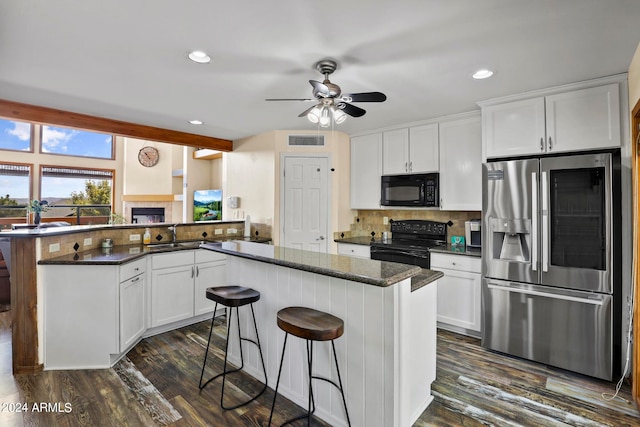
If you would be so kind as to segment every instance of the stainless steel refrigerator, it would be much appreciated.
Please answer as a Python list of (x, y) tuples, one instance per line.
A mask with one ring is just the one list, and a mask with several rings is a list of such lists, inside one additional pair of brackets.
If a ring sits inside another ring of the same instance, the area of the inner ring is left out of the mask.
[(488, 162), (483, 165), (483, 220), (482, 345), (487, 348), (587, 375), (610, 380), (619, 373), (621, 317), (621, 264), (620, 159), (619, 152), (585, 154)]

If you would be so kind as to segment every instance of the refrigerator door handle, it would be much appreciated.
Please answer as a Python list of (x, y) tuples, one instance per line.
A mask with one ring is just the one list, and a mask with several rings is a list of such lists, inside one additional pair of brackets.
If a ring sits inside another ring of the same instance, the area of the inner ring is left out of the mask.
[(601, 299), (593, 299), (583, 298), (566, 295), (530, 290), (498, 285), (489, 283), (487, 285), (488, 289), (492, 289), (497, 290), (522, 294), (527, 295), (545, 297), (560, 300), (570, 301), (575, 302), (602, 306), (605, 302)]
[(532, 210), (531, 216), (532, 220), (531, 233), (532, 247), (531, 262), (533, 271), (537, 271), (538, 267), (538, 227), (537, 223), (538, 213), (538, 186), (537, 173), (533, 172), (531, 178), (532, 192), (532, 198), (531, 202)]
[(549, 256), (549, 249), (548, 234), (549, 230), (548, 211), (548, 192), (549, 190), (548, 185), (547, 172), (541, 172), (541, 203), (542, 207), (541, 212), (542, 230), (542, 272), (548, 272)]

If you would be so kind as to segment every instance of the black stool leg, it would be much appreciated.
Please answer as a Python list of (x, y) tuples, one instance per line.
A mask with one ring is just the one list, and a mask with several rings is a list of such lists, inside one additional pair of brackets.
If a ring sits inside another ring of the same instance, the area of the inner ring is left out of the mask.
[[(255, 316), (253, 308), (253, 304), (251, 304), (251, 308), (256, 337), (257, 342), (241, 336), (239, 316), (239, 307), (235, 307), (236, 317), (236, 323), (238, 331), (241, 363), (240, 367), (235, 369), (227, 370), (227, 364), (229, 341), (232, 331), (233, 319), (233, 307), (229, 307), (229, 325), (227, 330), (227, 334), (225, 348), (225, 357), (224, 361), (223, 372), (211, 378), (202, 385), (202, 379), (206, 362), (209, 346), (208, 344), (205, 356), (205, 361), (203, 365), (203, 369), (201, 374), (200, 391), (210, 382), (222, 376), (222, 388), (220, 402), (220, 406), (226, 410), (232, 410), (245, 405), (253, 401), (263, 393), (267, 387), (267, 381), (266, 368), (261, 349)], [(261, 391), (249, 400), (236, 405), (229, 407), (224, 406), (224, 392), (226, 381), (226, 375), (238, 372), (242, 370), (244, 365), (244, 360), (242, 346), (242, 340), (252, 342), (258, 347), (265, 377), (265, 384)], [(211, 330), (210, 334), (209, 343), (211, 337)], [(213, 320), (212, 325), (213, 328)]]
[(277, 394), (278, 389), (279, 385), (279, 382), (281, 375), (286, 347), (288, 335), (289, 334), (285, 332), (285, 336), (279, 369), (274, 396), (271, 409), (270, 414), (268, 425), (268, 427), (272, 426), (271, 425), (273, 413), (274, 411)]
[(210, 343), (213, 329), (215, 318), (215, 314), (217, 310), (217, 301), (214, 307), (214, 309), (210, 331), (208, 342), (207, 346), (203, 363), (201, 375), (199, 383), (199, 389), (202, 390), (207, 383), (211, 381), (211, 380), (207, 381), (203, 386), (202, 381), (203, 377), (207, 359), (209, 351)]
[(334, 340), (331, 340), (332, 347), (334, 359), (335, 364), (338, 377), (339, 385), (339, 389), (341, 393), (348, 425), (349, 426), (351, 426), (350, 419), (348, 413), (345, 395), (344, 396), (344, 391), (341, 379), (338, 363), (335, 347), (334, 342)]

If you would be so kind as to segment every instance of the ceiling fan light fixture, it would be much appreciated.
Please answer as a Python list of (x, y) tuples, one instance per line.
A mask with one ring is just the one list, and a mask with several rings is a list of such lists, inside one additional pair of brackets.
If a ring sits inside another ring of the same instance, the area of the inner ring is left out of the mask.
[(188, 54), (188, 58), (194, 62), (204, 64), (210, 63), (211, 62), (211, 58), (209, 55), (202, 51), (193, 51)]
[(334, 107), (332, 107), (332, 111), (333, 119), (336, 124), (340, 124), (344, 122), (347, 118), (347, 114), (343, 111)]
[(329, 110), (325, 105), (322, 109), (322, 113), (319, 119), (319, 123), (320, 127), (329, 127), (331, 123), (331, 119), (329, 115)]
[(317, 106), (315, 106), (315, 107), (311, 109), (307, 115), (308, 120), (314, 124), (319, 122), (322, 114), (322, 109)]

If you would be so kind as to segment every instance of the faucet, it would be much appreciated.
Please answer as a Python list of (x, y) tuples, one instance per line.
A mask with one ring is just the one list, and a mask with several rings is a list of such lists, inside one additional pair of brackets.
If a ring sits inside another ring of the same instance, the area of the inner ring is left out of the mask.
[(168, 227), (169, 232), (171, 233), (172, 243), (175, 243), (176, 241), (176, 230), (177, 224), (171, 225), (173, 226)]

